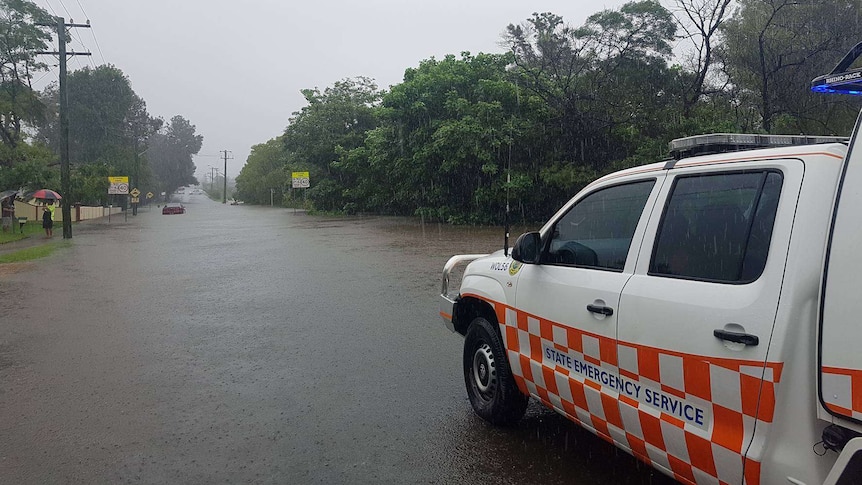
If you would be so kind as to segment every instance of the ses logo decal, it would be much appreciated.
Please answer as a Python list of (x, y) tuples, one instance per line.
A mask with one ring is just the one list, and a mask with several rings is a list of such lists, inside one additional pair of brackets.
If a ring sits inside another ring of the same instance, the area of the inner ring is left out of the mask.
[(508, 270), (508, 271), (511, 276), (515, 276), (519, 271), (523, 265), (522, 264), (522, 263), (517, 261), (513, 261), (510, 266)]

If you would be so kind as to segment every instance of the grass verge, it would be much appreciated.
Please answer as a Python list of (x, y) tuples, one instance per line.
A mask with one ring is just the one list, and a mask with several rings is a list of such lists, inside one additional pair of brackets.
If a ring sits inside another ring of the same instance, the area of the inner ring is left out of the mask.
[(56, 250), (62, 247), (67, 247), (71, 244), (65, 240), (64, 242), (48, 243), (0, 255), (0, 264), (17, 263), (33, 260), (49, 256), (51, 254)]
[(17, 223), (13, 224), (12, 230), (8, 231), (0, 232), (0, 244), (17, 241), (35, 235), (40, 235), (43, 231), (41, 227), (41, 223), (29, 222), (25, 224), (22, 229)]

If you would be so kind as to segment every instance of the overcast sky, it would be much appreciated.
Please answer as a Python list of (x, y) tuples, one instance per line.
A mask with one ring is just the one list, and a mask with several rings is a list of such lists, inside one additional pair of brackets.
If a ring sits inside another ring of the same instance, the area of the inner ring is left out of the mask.
[[(69, 61), (69, 69), (110, 62), (127, 74), (135, 91), (146, 101), (150, 114), (168, 119), (178, 113), (190, 121), (204, 137), (204, 145), (195, 161), (201, 181), (211, 166), (223, 167), (219, 151), (229, 149), (235, 159), (228, 162), (229, 177), (237, 176), (253, 145), (262, 143), (282, 133), (292, 113), (306, 105), (300, 89), (318, 87), (322, 90), (343, 78), (362, 76), (373, 78), (382, 89), (401, 82), (405, 68), (416, 67), (422, 60), (452, 54), (504, 51), (499, 42), (507, 24), (524, 22), (534, 12), (554, 12), (570, 24), (581, 25), (588, 16), (601, 10), (618, 8), (624, 0), (424, 0), (366, 0), (359, 2), (344, 0), (61, 0), (34, 0), (53, 14), (82, 23), (89, 19), (93, 29), (74, 29), (70, 50), (93, 52), (92, 58), (76, 56)], [(56, 82), (56, 68), (38, 83)]]

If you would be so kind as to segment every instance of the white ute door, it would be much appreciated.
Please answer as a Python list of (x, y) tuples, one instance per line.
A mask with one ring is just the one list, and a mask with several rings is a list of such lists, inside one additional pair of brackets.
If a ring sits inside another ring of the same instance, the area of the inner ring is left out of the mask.
[(862, 294), (859, 289), (862, 278), (862, 218), (859, 213), (862, 203), (862, 146), (858, 146), (861, 117), (856, 127), (848, 154), (845, 158), (843, 171), (836, 199), (821, 293), (820, 324), (820, 343), (819, 396), (821, 403), (831, 415), (852, 420), (858, 424), (862, 423), (862, 349)]
[(564, 209), (542, 230), (544, 248), (539, 264), (525, 264), (521, 267), (516, 289), (516, 306), (507, 310), (507, 349), (514, 376), (520, 387), (561, 413), (607, 439), (620, 440), (624, 435), (620, 429), (616, 409), (618, 374), (616, 363), (617, 312), (620, 292), (635, 268), (635, 261), (646, 224), (642, 215), (653, 208), (663, 172), (615, 182), (594, 188)]
[(801, 160), (777, 160), (688, 168), (682, 165), (670, 171), (647, 231), (637, 270), (621, 294), (617, 353), (621, 379), (633, 383), (620, 399), (620, 412), (632, 453), (686, 483), (758, 483), (760, 465), (751, 445), (755, 427), (771, 423), (774, 406), (774, 387), (780, 377), (781, 365), (765, 362), (778, 304), (789, 237), (803, 171)]

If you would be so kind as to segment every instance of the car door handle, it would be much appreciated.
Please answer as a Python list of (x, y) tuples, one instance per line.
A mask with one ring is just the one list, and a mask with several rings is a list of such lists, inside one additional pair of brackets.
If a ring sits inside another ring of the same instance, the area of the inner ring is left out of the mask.
[(586, 307), (589, 312), (603, 315), (608, 316), (613, 316), (613, 309), (609, 307), (597, 305), (589, 304)]
[(721, 329), (716, 329), (713, 333), (716, 338), (749, 346), (757, 346), (759, 343), (759, 339), (757, 336), (745, 333), (728, 331)]

